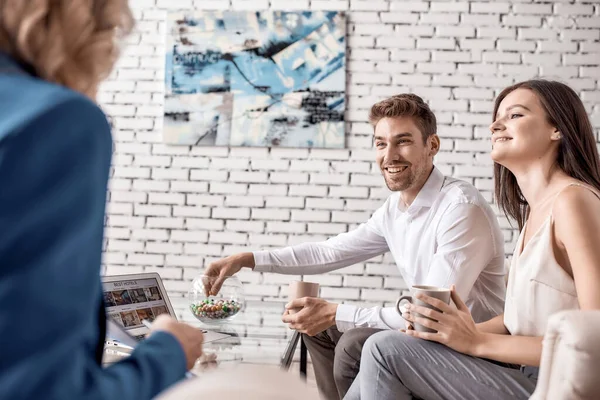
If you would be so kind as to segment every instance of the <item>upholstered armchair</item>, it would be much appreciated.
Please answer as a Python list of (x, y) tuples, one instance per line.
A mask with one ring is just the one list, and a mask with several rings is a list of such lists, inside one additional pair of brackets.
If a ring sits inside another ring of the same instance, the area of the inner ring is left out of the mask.
[(549, 320), (546, 334), (543, 340), (543, 349), (537, 387), (530, 400), (584, 400), (600, 399), (600, 310), (588, 311), (569, 310), (554, 314)]

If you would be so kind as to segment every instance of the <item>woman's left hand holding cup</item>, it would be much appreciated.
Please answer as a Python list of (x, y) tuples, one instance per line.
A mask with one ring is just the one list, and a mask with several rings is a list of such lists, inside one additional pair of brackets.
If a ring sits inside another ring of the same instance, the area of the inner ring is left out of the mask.
[[(405, 333), (412, 336), (441, 343), (459, 352), (472, 355), (475, 349), (482, 339), (482, 334), (478, 331), (474, 321), (468, 308), (457, 293), (454, 285), (451, 286), (451, 297), (457, 308), (455, 308), (439, 300), (420, 293), (415, 295), (418, 299), (435, 307), (442, 312), (411, 304), (406, 305), (407, 312), (402, 315), (409, 321), (418, 323), (429, 328), (438, 331), (433, 333), (429, 332), (421, 332), (406, 329)], [(416, 317), (413, 313), (418, 313), (429, 318)]]

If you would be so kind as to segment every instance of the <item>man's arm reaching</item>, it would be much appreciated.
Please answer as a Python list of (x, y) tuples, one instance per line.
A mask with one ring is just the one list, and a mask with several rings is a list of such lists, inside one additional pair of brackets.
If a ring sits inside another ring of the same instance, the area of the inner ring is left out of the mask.
[(371, 219), (354, 230), (347, 233), (342, 233), (323, 242), (311, 243), (305, 243), (276, 250), (254, 252), (255, 271), (280, 273), (285, 274), (318, 274), (332, 271), (364, 261), (388, 251), (386, 239), (381, 235), (377, 226), (381, 209), (375, 213)]

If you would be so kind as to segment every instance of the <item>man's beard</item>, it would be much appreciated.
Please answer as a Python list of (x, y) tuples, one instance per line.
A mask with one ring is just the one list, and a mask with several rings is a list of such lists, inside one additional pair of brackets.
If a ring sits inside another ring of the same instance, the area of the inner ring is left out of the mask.
[(408, 175), (400, 180), (395, 180), (389, 179), (386, 172), (384, 172), (384, 180), (387, 186), (390, 191), (403, 191), (411, 187), (415, 181), (415, 174), (409, 167), (404, 173)]

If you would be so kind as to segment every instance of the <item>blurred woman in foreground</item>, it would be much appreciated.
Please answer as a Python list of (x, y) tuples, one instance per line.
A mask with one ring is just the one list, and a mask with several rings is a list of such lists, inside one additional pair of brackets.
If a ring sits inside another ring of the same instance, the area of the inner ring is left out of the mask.
[(101, 364), (105, 334), (105, 319), (100, 272), (106, 194), (112, 148), (111, 132), (106, 117), (95, 102), (98, 86), (109, 74), (117, 58), (118, 40), (132, 30), (133, 20), (126, 0), (0, 0), (0, 305), (0, 342), (2, 346), (0, 361), (0, 399), (109, 399), (124, 398), (149, 399), (180, 379), (201, 354), (203, 336), (199, 330), (162, 315), (154, 323), (150, 337), (138, 346), (129, 358), (106, 369)]

